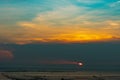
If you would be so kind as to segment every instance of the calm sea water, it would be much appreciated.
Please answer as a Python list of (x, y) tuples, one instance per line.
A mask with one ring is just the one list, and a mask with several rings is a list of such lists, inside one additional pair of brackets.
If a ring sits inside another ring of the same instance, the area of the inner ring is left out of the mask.
[(57, 65), (46, 65), (32, 66), (22, 66), (24, 65), (20, 66), (22, 65), (10, 66), (2, 66), (1, 64), (0, 68), (0, 72), (5, 71), (46, 71), (44, 72), (49, 71), (54, 71), (52, 72), (57, 71), (94, 71), (101, 72), (99, 71), (104, 72), (120, 72), (120, 68), (110, 67), (83, 67), (85, 66), (81, 67), (79, 66), (75, 66), (61, 65), (63, 66)]

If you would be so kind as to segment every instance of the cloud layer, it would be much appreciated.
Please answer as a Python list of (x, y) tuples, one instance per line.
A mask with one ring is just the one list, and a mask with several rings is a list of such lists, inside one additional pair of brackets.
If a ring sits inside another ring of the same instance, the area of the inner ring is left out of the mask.
[[(109, 41), (119, 41), (120, 37), (119, 38), (120, 35), (119, 30), (120, 32), (120, 27), (119, 12), (117, 7), (116, 4), (119, 5), (119, 0), (110, 1), (98, 0), (92, 0), (94, 1), (88, 0), (84, 0), (86, 1), (80, 0), (74, 0), (76, 1), (70, 0), (63, 0), (57, 1), (47, 0), (43, 1), (32, 1), (35, 3), (31, 4), (33, 2), (29, 1), (24, 2), (20, 1), (19, 3), (15, 2), (17, 4), (13, 11), (15, 15), (16, 16), (11, 15), (10, 17), (13, 17), (9, 23), (0, 25), (0, 39), (1, 37), (0, 43), (16, 43), (21, 44), (41, 42), (59, 42), (72, 43), (76, 42), (80, 43), (87, 42)], [(11, 0), (13, 1), (9, 4), (12, 8), (14, 4), (13, 5), (14, 0)], [(5, 9), (6, 12), (10, 8), (6, 9), (5, 7), (6, 3), (1, 10)], [(19, 5), (22, 5), (26, 8), (20, 8)], [(3, 21), (5, 19), (10, 20), (6, 18), (8, 17), (2, 17)], [(8, 14), (10, 13), (4, 13), (6, 14), (1, 14), (3, 15)], [(26, 4), (30, 6), (28, 8)], [(34, 13), (34, 18), (33, 16)]]

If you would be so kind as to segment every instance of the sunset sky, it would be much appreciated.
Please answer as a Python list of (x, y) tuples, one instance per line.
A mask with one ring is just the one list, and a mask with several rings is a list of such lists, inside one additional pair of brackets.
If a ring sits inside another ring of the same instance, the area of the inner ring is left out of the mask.
[(120, 11), (120, 1), (118, 0), (68, 0), (19, 0), (21, 1), (15, 0), (1, 0), (0, 3), (0, 43), (11, 43), (24, 44), (38, 42), (70, 42), (68, 43), (75, 42), (85, 42), (104, 41), (119, 40), (120, 38)]
[[(97, 64), (97, 62), (93, 62), (101, 55), (102, 58), (103, 54), (108, 56), (110, 53), (110, 58), (104, 63), (103, 64), (107, 63), (111, 65), (116, 64), (114, 65), (120, 66), (119, 62), (117, 62), (119, 59), (120, 50), (118, 50), (120, 47), (120, 0), (0, 0), (0, 63), (2, 64), (6, 64), (9, 62), (6, 61), (10, 60), (13, 61), (9, 63), (13, 63), (20, 63), (24, 62), (24, 59), (27, 59), (29, 64), (29, 61), (32, 57), (36, 59), (43, 58), (42, 60), (47, 59), (49, 59), (48, 60), (53, 58), (53, 60), (59, 59), (58, 61), (63, 59), (69, 61), (77, 60), (78, 62), (81, 58), (81, 60), (92, 61), (89, 64), (92, 62)], [(109, 60), (113, 61), (111, 62), (113, 63), (108, 63)], [(103, 60), (101, 58), (97, 60), (99, 61)], [(94, 51), (94, 49), (98, 50), (99, 51)], [(93, 56), (92, 58), (93, 60), (91, 60), (91, 56)], [(48, 50), (49, 51), (44, 51), (44, 50)], [(61, 53), (59, 52), (61, 49)], [(55, 56), (56, 58), (52, 57)], [(68, 50), (71, 49), (70, 51)], [(87, 51), (84, 50), (86, 49)], [(76, 53), (74, 52), (77, 51)], [(114, 54), (114, 59), (113, 57)], [(88, 59), (83, 59), (86, 58)]]

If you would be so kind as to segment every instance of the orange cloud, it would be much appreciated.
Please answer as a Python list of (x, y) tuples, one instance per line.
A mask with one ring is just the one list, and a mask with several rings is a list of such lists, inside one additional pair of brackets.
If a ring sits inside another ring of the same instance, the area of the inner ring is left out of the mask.
[(27, 22), (20, 23), (20, 25), (24, 28), (22, 29), (26, 30), (26, 35), (30, 36), (27, 38), (23, 38), (22, 40), (24, 41), (18, 40), (19, 41), (18, 43), (24, 44), (24, 43), (41, 42), (46, 42), (50, 43), (49, 42), (72, 43), (77, 43), (75, 42), (79, 43), (94, 42), (101, 42), (106, 41), (119, 40), (120, 37), (119, 30), (120, 27), (118, 26), (120, 25), (119, 22), (112, 21), (98, 22), (92, 22), (88, 21), (90, 22), (84, 22), (81, 24), (70, 24), (70, 25), (68, 24), (60, 26), (55, 26), (48, 23), (44, 24), (37, 23)]
[(13, 55), (11, 51), (5, 50), (0, 50), (0, 60), (8, 60), (13, 59), (14, 56)]
[(89, 33), (91, 34), (81, 33), (74, 33), (76, 34), (72, 33), (74, 34), (62, 34), (58, 36), (51, 38), (50, 37), (50, 41), (52, 41), (57, 40), (55, 41), (60, 42), (73, 43), (77, 43), (75, 42), (80, 43), (92, 42), (105, 41), (112, 39), (112, 35), (106, 34), (97, 34)]

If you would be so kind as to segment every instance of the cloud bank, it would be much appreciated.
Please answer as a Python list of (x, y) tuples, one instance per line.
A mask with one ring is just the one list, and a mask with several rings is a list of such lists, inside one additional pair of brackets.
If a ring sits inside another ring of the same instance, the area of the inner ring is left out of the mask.
[[(119, 34), (120, 28), (120, 20), (118, 19), (119, 15), (118, 16), (119, 10), (118, 12), (116, 8), (112, 8), (116, 6), (115, 4), (119, 4), (119, 1), (115, 1), (113, 2), (111, 1), (97, 0), (90, 1), (92, 0), (84, 0), (86, 1), (80, 0), (74, 0), (76, 1), (70, 0), (63, 0), (57, 1), (47, 0), (43, 1), (33, 1), (35, 5), (31, 5), (30, 1), (25, 3), (25, 4), (29, 4), (30, 8), (23, 4), (25, 2), (15, 3), (19, 5), (15, 7), (18, 8), (18, 11), (14, 12), (14, 14), (18, 14), (10, 17), (15, 17), (15, 21), (12, 20), (13, 22), (8, 24), (12, 24), (13, 25), (3, 24), (0, 25), (0, 43), (9, 43), (26, 44), (31, 43), (48, 42), (73, 43), (84, 43), (89, 42), (116, 41), (120, 41), (120, 32)], [(22, 8), (22, 9), (18, 6), (22, 5), (27, 8)], [(33, 17), (33, 13), (31, 13), (32, 15), (28, 14), (31, 12), (35, 12)], [(26, 20), (27, 17), (29, 17), (29, 20)], [(91, 4), (92, 5), (87, 5), (87, 4)], [(34, 6), (32, 9), (31, 6)], [(13, 6), (12, 2), (11, 5)], [(11, 23), (15, 22), (14, 24)], [(4, 5), (3, 8), (4, 10)]]

